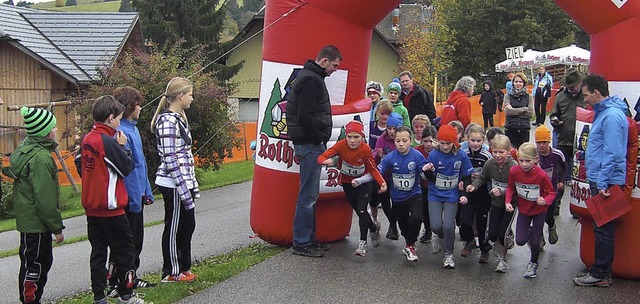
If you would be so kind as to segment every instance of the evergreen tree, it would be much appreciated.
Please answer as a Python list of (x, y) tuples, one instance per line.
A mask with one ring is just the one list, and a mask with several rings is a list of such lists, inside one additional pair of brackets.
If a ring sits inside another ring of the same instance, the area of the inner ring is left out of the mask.
[(121, 3), (121, 5), (119, 9), (119, 12), (135, 12), (135, 10), (131, 5), (131, 1), (129, 0), (122, 0)]
[(65, 6), (75, 6), (77, 5), (77, 1), (75, 0), (66, 0), (66, 2)]
[[(185, 40), (184, 47), (191, 47), (203, 44), (208, 54), (208, 60), (212, 60), (222, 54), (229, 48), (228, 44), (219, 43), (227, 9), (227, 2), (220, 4), (220, 0), (185, 0), (181, 1), (171, 0), (132, 0), (133, 5), (139, 13), (146, 37), (154, 43), (162, 46), (171, 45), (181, 39)], [(217, 63), (211, 67), (217, 72), (217, 77), (221, 80), (228, 80), (241, 68), (241, 64), (229, 67)]]
[(3, 4), (15, 6), (14, 2), (12, 1), (14, 0), (9, 0), (4, 2), (3, 3)]

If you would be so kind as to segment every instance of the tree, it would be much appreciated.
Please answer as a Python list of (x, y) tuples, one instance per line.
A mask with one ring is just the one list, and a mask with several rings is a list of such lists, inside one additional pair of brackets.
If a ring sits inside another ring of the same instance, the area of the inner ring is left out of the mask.
[[(451, 55), (455, 46), (455, 34), (445, 22), (446, 10), (456, 6), (456, 0), (434, 0), (433, 4), (431, 17), (424, 21), (418, 19), (410, 21), (402, 30), (399, 34), (400, 51), (400, 62), (399, 66), (401, 70), (409, 70), (413, 73), (414, 81), (422, 85), (429, 90), (433, 91), (435, 78), (440, 77), (447, 72), (452, 63), (452, 59)], [(443, 89), (443, 81), (438, 84), (438, 92), (446, 94), (446, 90)], [(446, 95), (437, 94), (436, 100), (442, 100), (446, 99)]]
[(21, 1), (20, 1), (15, 5), (18, 7), (29, 7), (34, 4), (33, 2)]
[(66, 0), (66, 2), (65, 6), (75, 6), (77, 5), (77, 1), (75, 0)]
[(3, 3), (3, 4), (15, 6), (14, 2), (12, 1), (14, 0), (9, 0), (4, 2)]
[[(223, 27), (227, 9), (227, 1), (220, 4), (218, 0), (186, 0), (182, 1), (168, 0), (132, 0), (133, 5), (139, 13), (146, 37), (154, 43), (162, 46), (171, 45), (183, 38), (185, 47), (192, 47), (203, 44), (208, 54), (207, 60), (213, 60), (226, 51), (231, 45), (220, 43), (220, 37)], [(241, 64), (229, 67), (219, 64), (211, 67), (217, 72), (215, 76), (222, 80), (228, 80), (241, 68)]]
[(243, 7), (244, 11), (256, 13), (257, 12), (265, 5), (264, 0), (243, 0)]
[(194, 154), (198, 160), (198, 167), (217, 169), (225, 157), (230, 157), (234, 148), (240, 146), (240, 140), (234, 136), (239, 132), (237, 126), (228, 119), (228, 104), (226, 103), (229, 92), (216, 78), (213, 72), (195, 73), (201, 69), (205, 54), (201, 47), (186, 48), (180, 41), (175, 44), (162, 50), (153, 48), (150, 54), (129, 52), (122, 55), (114, 66), (101, 72), (103, 80), (101, 84), (91, 85), (86, 95), (74, 99), (75, 108), (80, 119), (79, 125), (84, 136), (90, 129), (92, 123), (90, 111), (93, 99), (103, 95), (111, 94), (117, 86), (131, 86), (139, 90), (146, 99), (137, 124), (142, 138), (144, 154), (147, 160), (151, 180), (155, 179), (155, 174), (159, 159), (156, 149), (155, 135), (150, 130), (150, 121), (156, 109), (159, 98), (164, 92), (167, 83), (172, 77), (179, 76), (186, 77), (193, 75), (190, 79), (194, 85), (194, 100), (187, 114), (194, 142)]
[(135, 12), (135, 10), (131, 5), (131, 1), (129, 0), (122, 0), (121, 3), (121, 5), (119, 9), (119, 12)]

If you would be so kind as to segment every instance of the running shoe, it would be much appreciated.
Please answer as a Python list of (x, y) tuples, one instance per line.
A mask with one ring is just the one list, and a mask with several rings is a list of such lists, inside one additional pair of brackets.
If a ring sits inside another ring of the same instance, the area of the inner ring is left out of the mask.
[(367, 252), (367, 242), (362, 240), (359, 243), (358, 248), (355, 250), (354, 255), (362, 257), (365, 257)]

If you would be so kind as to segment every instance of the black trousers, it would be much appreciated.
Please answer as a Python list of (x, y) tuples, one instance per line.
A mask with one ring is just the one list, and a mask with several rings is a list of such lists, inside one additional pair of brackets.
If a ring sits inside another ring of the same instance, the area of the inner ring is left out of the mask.
[[(393, 212), (391, 205), (390, 195), (389, 190), (383, 193), (378, 193), (379, 187), (376, 183), (372, 187), (371, 197), (370, 202), (370, 206), (373, 208), (377, 208), (381, 203), (383, 211), (389, 222), (389, 227), (397, 227), (397, 218)], [(389, 185), (391, 184), (388, 180), (387, 183)]]
[(468, 197), (468, 204), (460, 206), (461, 214), (460, 213), (461, 225), (459, 231), (461, 237), (463, 241), (474, 241), (473, 227), (475, 218), (476, 230), (478, 234), (478, 239), (481, 251), (486, 252), (492, 249), (485, 239), (486, 237), (487, 221), (489, 210), (491, 206), (491, 200), (486, 187), (481, 187), (480, 189)]
[(414, 195), (405, 201), (397, 202), (393, 202), (392, 206), (394, 213), (397, 217), (400, 230), (401, 233), (405, 239), (406, 245), (414, 245), (417, 240), (420, 229), (420, 224), (422, 223), (423, 205), (421, 195)]
[(484, 124), (484, 128), (486, 131), (489, 126), (492, 127), (494, 126), (494, 122), (493, 113), (482, 113), (483, 117)]
[(504, 208), (500, 208), (493, 206), (491, 206), (488, 220), (489, 224), (487, 236), (487, 240), (494, 242), (498, 242), (503, 245), (505, 245), (505, 238), (508, 230), (510, 229), (513, 218), (514, 212), (507, 212)]
[[(144, 237), (144, 226), (143, 211), (138, 213), (126, 212), (126, 216), (129, 222), (134, 248), (134, 261), (133, 268), (136, 272), (140, 265), (140, 256), (142, 249)], [(109, 256), (109, 266), (108, 271), (109, 285), (113, 286), (117, 285), (117, 280), (114, 275), (115, 271), (115, 264), (112, 253)], [(144, 209), (144, 204), (142, 208)]]
[(423, 214), (423, 222), (425, 229), (426, 234), (430, 237), (431, 237), (431, 231), (429, 215), (428, 200), (428, 188), (424, 187), (421, 187), (422, 193)]
[(521, 144), (529, 141), (530, 130), (528, 129), (507, 129), (509, 128), (505, 129), (505, 134), (509, 139), (513, 147), (517, 149), (519, 148)]
[[(599, 227), (598, 228), (594, 221), (593, 225), (595, 241), (594, 252), (595, 250), (594, 261), (589, 270), (590, 273), (593, 277), (601, 279), (611, 276), (611, 267), (614, 259), (615, 249), (615, 224), (616, 220), (613, 220)], [(592, 196), (598, 195), (599, 191), (595, 183), (589, 181)], [(624, 185), (617, 185), (622, 189), (624, 189)], [(609, 185), (607, 186), (611, 187), (614, 185)]]
[(51, 268), (53, 260), (52, 245), (52, 237), (51, 233), (20, 233), (20, 237), (19, 256), (21, 260), (18, 280), (19, 290), (19, 298), (21, 303), (40, 303), (44, 288), (46, 284), (48, 272)]
[(367, 235), (368, 231), (375, 231), (376, 227), (373, 222), (370, 215), (367, 211), (367, 207), (369, 203), (372, 186), (372, 182), (367, 182), (355, 188), (350, 184), (344, 183), (342, 185), (347, 199), (359, 218), (360, 240), (365, 241), (367, 240)]
[(546, 107), (548, 98), (546, 97), (540, 97), (541, 94), (534, 96), (534, 109), (536, 117), (536, 123), (539, 124), (544, 124), (546, 117)]
[(162, 239), (163, 267), (162, 266), (163, 277), (167, 275), (177, 275), (191, 269), (191, 242), (193, 233), (195, 230), (195, 213), (194, 209), (186, 210), (184, 205), (181, 201), (177, 192), (177, 189), (158, 186), (158, 188), (163, 197), (165, 213), (164, 218), (164, 229)]
[(87, 216), (87, 220), (88, 238), (92, 248), (90, 257), (91, 279), (91, 288), (94, 295), (94, 299), (101, 299), (105, 297), (104, 291), (107, 284), (107, 247), (109, 249), (115, 265), (115, 270), (114, 274), (118, 288), (118, 292), (120, 296), (126, 296), (132, 294), (133, 281), (135, 277), (134, 262), (134, 247), (128, 220), (126, 215), (111, 217), (97, 217)]

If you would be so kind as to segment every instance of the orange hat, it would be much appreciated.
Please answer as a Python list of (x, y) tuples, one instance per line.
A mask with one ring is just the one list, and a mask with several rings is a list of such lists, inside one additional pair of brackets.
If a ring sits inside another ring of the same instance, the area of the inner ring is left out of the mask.
[(457, 140), (457, 133), (456, 128), (450, 125), (445, 125), (440, 127), (438, 131), (437, 139), (440, 141), (452, 142), (457, 146), (455, 147), (460, 147), (460, 143)]
[(364, 131), (364, 127), (363, 123), (359, 121), (353, 120), (346, 124), (345, 129), (345, 134), (351, 133), (354, 132), (359, 134), (363, 137), (365, 137)]
[(535, 142), (551, 142), (551, 132), (548, 127), (545, 126), (545, 125), (541, 125), (536, 129), (535, 134)]

